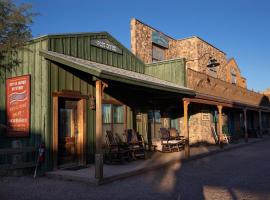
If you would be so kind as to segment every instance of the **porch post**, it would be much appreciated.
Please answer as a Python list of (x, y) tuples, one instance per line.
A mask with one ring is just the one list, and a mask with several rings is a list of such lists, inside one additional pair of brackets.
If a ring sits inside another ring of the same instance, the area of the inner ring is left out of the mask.
[(219, 133), (219, 143), (221, 148), (223, 148), (223, 133), (222, 128), (223, 124), (222, 115), (222, 110), (223, 106), (221, 105), (216, 106), (218, 107), (218, 113), (219, 113), (218, 117), (219, 129), (218, 127)]
[(245, 142), (248, 142), (248, 138), (247, 123), (247, 109), (245, 108), (243, 109), (244, 115), (244, 130)]
[(99, 80), (97, 80), (96, 83), (96, 145), (95, 164), (95, 177), (97, 180), (101, 180), (103, 177), (103, 163), (102, 144), (102, 82)]
[(262, 132), (262, 113), (260, 109), (259, 112), (259, 132), (261, 139), (263, 137)]
[(183, 101), (184, 111), (184, 130), (185, 144), (184, 148), (185, 152), (185, 158), (189, 158), (190, 154), (189, 139), (189, 132), (188, 117), (188, 106), (190, 102), (185, 100)]

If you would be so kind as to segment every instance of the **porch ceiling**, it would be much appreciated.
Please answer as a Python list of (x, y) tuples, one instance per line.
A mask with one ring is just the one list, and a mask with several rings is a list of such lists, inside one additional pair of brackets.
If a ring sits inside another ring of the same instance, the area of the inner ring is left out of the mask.
[(180, 86), (174, 83), (159, 79), (155, 77), (144, 74), (115, 67), (86, 60), (54, 52), (45, 50), (40, 50), (40, 55), (44, 56), (46, 59), (63, 64), (84, 72), (91, 74), (96, 77), (111, 80), (129, 84), (134, 85), (141, 86), (147, 88), (157, 89), (158, 90), (171, 92), (179, 94), (195, 95), (195, 91), (186, 87)]

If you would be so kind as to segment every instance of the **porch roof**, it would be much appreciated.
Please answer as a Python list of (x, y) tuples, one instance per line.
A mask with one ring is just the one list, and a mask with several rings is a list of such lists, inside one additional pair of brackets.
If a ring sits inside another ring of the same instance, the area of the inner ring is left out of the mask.
[(160, 90), (165, 91), (183, 94), (195, 95), (195, 91), (186, 87), (181, 86), (174, 83), (159, 79), (155, 77), (148, 75), (140, 73), (119, 68), (95, 62), (74, 57), (59, 53), (51, 51), (44, 50), (40, 50), (40, 55), (44, 56), (46, 59), (63, 64), (84, 72), (91, 74), (96, 77), (101, 78), (117, 81), (133, 85), (141, 86)]

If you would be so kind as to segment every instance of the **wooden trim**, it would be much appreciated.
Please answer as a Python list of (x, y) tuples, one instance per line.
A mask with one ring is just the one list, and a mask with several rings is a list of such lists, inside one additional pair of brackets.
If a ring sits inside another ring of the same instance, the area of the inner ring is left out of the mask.
[(212, 105), (216, 106), (221, 105), (225, 107), (237, 107), (238, 109), (238, 106), (235, 106), (231, 104), (227, 103), (221, 103), (217, 101), (203, 99), (195, 98), (194, 99), (190, 98), (183, 98), (184, 102), (185, 101), (196, 103), (200, 103), (203, 104)]
[(217, 106), (218, 110), (218, 121), (219, 129), (218, 127), (219, 131), (219, 143), (222, 148), (223, 146), (224, 139), (223, 137), (223, 133), (222, 129), (223, 123), (222, 111), (223, 107), (222, 105), (219, 105)]
[(76, 147), (78, 159), (78, 164), (85, 165), (86, 163), (86, 108), (86, 99), (88, 99), (88, 96), (79, 94), (77, 92), (71, 93), (73, 92), (54, 92), (53, 95), (53, 149), (52, 147), (53, 153), (53, 168), (57, 170), (58, 164), (58, 124), (59, 98), (70, 98), (76, 100), (80, 99), (77, 104), (78, 126), (78, 142)]
[(115, 99), (102, 99), (102, 104), (107, 104), (120, 105), (125, 105), (123, 103)]
[(189, 131), (188, 116), (188, 106), (190, 102), (185, 100), (183, 101), (184, 113), (184, 129), (185, 145), (184, 149), (185, 151), (185, 158), (189, 158), (190, 154), (189, 138)]
[(78, 161), (80, 165), (85, 165), (86, 163), (86, 99), (80, 99), (78, 103), (78, 134), (77, 151)]
[(89, 99), (89, 96), (85, 95), (83, 95), (79, 92), (75, 91), (62, 91), (60, 92), (53, 92), (52, 95), (54, 97), (61, 97), (65, 98), (80, 99)]
[(96, 80), (96, 152), (97, 154), (101, 153), (102, 149), (102, 115), (102, 83), (99, 79), (97, 82)]

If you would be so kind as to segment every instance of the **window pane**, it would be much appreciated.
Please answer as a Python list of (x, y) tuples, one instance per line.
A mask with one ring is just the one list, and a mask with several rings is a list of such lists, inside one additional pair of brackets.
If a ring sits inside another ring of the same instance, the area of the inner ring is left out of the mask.
[(161, 123), (161, 117), (160, 112), (161, 111), (157, 110), (155, 112), (155, 122), (160, 123)]
[(112, 115), (111, 110), (111, 105), (109, 104), (103, 104), (103, 123), (112, 123), (111, 120), (111, 113)]
[(124, 122), (123, 115), (123, 106), (114, 105), (113, 108), (114, 116), (113, 114), (114, 118), (114, 123), (122, 123)]

